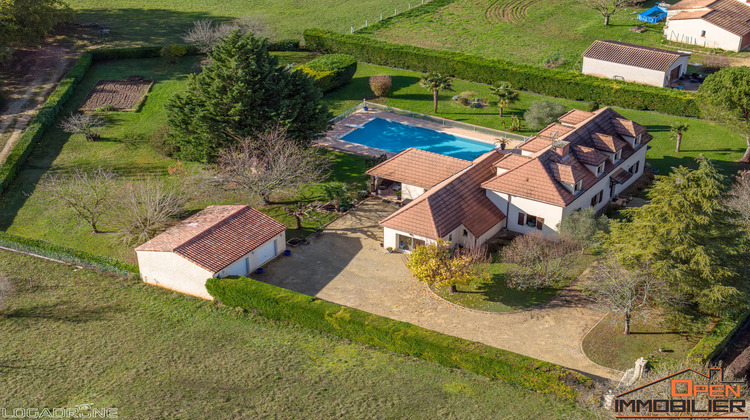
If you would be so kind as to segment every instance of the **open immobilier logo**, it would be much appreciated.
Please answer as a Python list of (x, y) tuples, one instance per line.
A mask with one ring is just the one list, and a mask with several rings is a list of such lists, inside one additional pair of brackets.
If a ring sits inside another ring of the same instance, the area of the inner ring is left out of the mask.
[[(723, 368), (709, 368), (706, 374), (690, 369), (686, 369), (616, 395), (612, 407), (617, 419), (683, 419), (687, 418), (698, 419), (749, 419), (746, 409), (747, 400), (742, 397), (744, 381), (724, 381)], [(713, 375), (718, 375), (718, 381), (712, 381)]]

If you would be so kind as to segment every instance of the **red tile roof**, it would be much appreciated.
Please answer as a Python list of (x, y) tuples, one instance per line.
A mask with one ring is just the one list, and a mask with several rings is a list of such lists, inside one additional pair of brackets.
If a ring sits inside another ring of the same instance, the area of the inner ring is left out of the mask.
[(519, 149), (532, 153), (536, 153), (550, 146), (551, 146), (552, 142), (550, 138), (534, 136), (529, 139), (525, 142), (518, 146)]
[(491, 151), (474, 160), (472, 166), (447, 179), (379, 223), (389, 228), (432, 239), (444, 238), (461, 224), (477, 238), (502, 221), (506, 216), (487, 198), (485, 190), (480, 186), (481, 182), (494, 176), (496, 172), (494, 165), (503, 155), (500, 151)]
[(574, 127), (563, 125), (558, 123), (554, 123), (549, 125), (539, 132), (537, 134), (538, 137), (543, 137), (548, 139), (557, 138), (575, 129)]
[(559, 117), (558, 121), (563, 124), (576, 126), (585, 120), (593, 116), (594, 113), (576, 109), (574, 109)]
[(678, 58), (685, 56), (689, 56), (689, 54), (656, 48), (652, 48), (612, 41), (596, 40), (584, 53), (582, 57), (636, 67), (661, 71), (668, 71)]
[(218, 272), (286, 230), (286, 225), (248, 206), (242, 205), (233, 205), (229, 206), (211, 206), (188, 218), (149, 241), (136, 248), (136, 251), (148, 251), (173, 252), (211, 272)]
[(646, 132), (645, 128), (639, 124), (631, 120), (628, 120), (624, 118), (614, 118), (612, 121), (616, 133), (622, 136), (626, 136), (635, 137)]
[(470, 161), (413, 148), (409, 148), (365, 172), (370, 175), (423, 188), (428, 189), (471, 165)]
[(584, 174), (576, 170), (575, 166), (566, 164), (559, 162), (550, 162), (549, 165), (550, 170), (554, 178), (559, 181), (572, 185), (574, 185), (580, 180), (582, 180)]
[(713, 24), (729, 32), (739, 36), (744, 36), (750, 33), (750, 5), (741, 2), (736, 0), (683, 0), (669, 7), (669, 11), (682, 11), (669, 18), (669, 20), (679, 20), (700, 19)]
[(573, 151), (576, 157), (581, 163), (594, 166), (597, 166), (607, 161), (608, 157), (594, 148), (585, 146), (575, 145), (577, 146), (573, 146)]
[(517, 153), (506, 153), (506, 155), (494, 164), (495, 167), (503, 169), (508, 170), (514, 169), (522, 164), (527, 162), (532, 157), (522, 155)]
[(601, 133), (591, 133), (591, 143), (595, 149), (606, 152), (613, 153), (625, 147), (628, 143), (614, 136)]
[(626, 182), (632, 177), (631, 173), (622, 168), (619, 168), (613, 172), (611, 176), (611, 178), (615, 179), (617, 181), (622, 184)]

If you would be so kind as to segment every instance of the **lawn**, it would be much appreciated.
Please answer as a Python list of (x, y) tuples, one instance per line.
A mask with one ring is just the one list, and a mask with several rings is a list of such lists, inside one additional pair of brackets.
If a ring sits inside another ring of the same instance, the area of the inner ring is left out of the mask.
[[(51, 242), (131, 262), (135, 262), (135, 254), (130, 247), (116, 241), (112, 232), (115, 228), (116, 220), (105, 220), (102, 227), (110, 233), (95, 234), (70, 211), (55, 204), (36, 186), (45, 174), (70, 172), (73, 168), (94, 169), (98, 167), (110, 168), (132, 181), (148, 175), (168, 176), (168, 168), (177, 161), (156, 154), (150, 143), (152, 138), (163, 130), (166, 118), (165, 104), (173, 94), (183, 88), (187, 75), (197, 63), (198, 57), (186, 57), (176, 65), (167, 65), (160, 59), (115, 60), (93, 65), (61, 113), (64, 116), (75, 110), (99, 79), (120, 79), (132, 75), (141, 75), (155, 82), (139, 112), (112, 112), (107, 114), (107, 123), (102, 132), (102, 141), (87, 142), (81, 134), (71, 135), (54, 126), (48, 130), (41, 146), (35, 148), (26, 165), (12, 186), (0, 199), (0, 228), (19, 235), (44, 239)], [(332, 172), (327, 182), (359, 183), (362, 188), (367, 177), (363, 173), (367, 169), (365, 159), (357, 156), (334, 152), (326, 152), (332, 158)], [(260, 209), (290, 227), (295, 227), (295, 220), (285, 212), (284, 206), (296, 200), (311, 201), (322, 199), (322, 186), (316, 185), (304, 189), (298, 197), (286, 197), (282, 203)], [(207, 196), (197, 197), (188, 204), (187, 211), (195, 211), (212, 204), (257, 204), (237, 194), (209, 191)], [(288, 237), (304, 237), (336, 217), (333, 213), (315, 213), (316, 219), (305, 219), (302, 231), (289, 230)], [(306, 53), (279, 53), (282, 64), (306, 61), (311, 57)], [(186, 164), (187, 168), (201, 170), (198, 164)]]
[(648, 323), (643, 320), (634, 320), (631, 324), (631, 335), (623, 335), (624, 322), (621, 316), (610, 314), (589, 332), (584, 338), (582, 344), (583, 351), (591, 360), (598, 364), (620, 370), (625, 370), (633, 367), (635, 360), (642, 357), (658, 362), (660, 360), (678, 360), (685, 359), (689, 351), (697, 344), (702, 336), (686, 335), (667, 330), (662, 327)]
[[(457, 0), (431, 13), (418, 16), (390, 18), (386, 23), (360, 32), (380, 40), (437, 49), (443, 49), (533, 65), (542, 65), (546, 59), (558, 55), (564, 58), (563, 69), (580, 70), (582, 63), (581, 55), (593, 41), (599, 39), (612, 40), (649, 46), (696, 50), (695, 47), (674, 43), (670, 46), (662, 37), (664, 23), (648, 24), (637, 20), (637, 13), (653, 6), (653, 2), (644, 3), (642, 8), (629, 8), (616, 14), (611, 18), (609, 26), (604, 26), (602, 17), (596, 12), (587, 8), (578, 0), (557, 0), (553, 1), (523, 0)], [(638, 25), (644, 27), (645, 31), (641, 33), (631, 32), (631, 28)]]
[(394, 9), (405, 10), (410, 0), (366, 0), (339, 2), (327, 0), (256, 0), (252, 1), (234, 0), (215, 1), (207, 0), (182, 1), (178, 0), (158, 0), (146, 2), (139, 0), (67, 0), (68, 4), (77, 12), (75, 20), (79, 23), (97, 23), (111, 29), (111, 34), (102, 41), (95, 41), (111, 47), (123, 47), (145, 45), (161, 45), (184, 42), (180, 38), (192, 25), (193, 21), (203, 19), (228, 20), (248, 15), (262, 17), (279, 38), (300, 38), (303, 31), (311, 27), (318, 27), (340, 32), (349, 31), (352, 25), (361, 26), (366, 18), (373, 22), (382, 14), (386, 16), (393, 15)]
[(546, 303), (552, 299), (574, 279), (578, 277), (591, 263), (594, 257), (589, 255), (581, 256), (568, 276), (568, 280), (555, 286), (538, 289), (519, 290), (507, 286), (504, 273), (505, 269), (497, 254), (493, 254), (493, 262), (490, 267), (491, 277), (490, 282), (478, 282), (471, 284), (457, 287), (458, 293), (449, 294), (449, 287), (439, 287), (431, 286), (432, 290), (439, 296), (451, 302), (467, 308), (491, 312), (513, 312), (532, 308)]
[(4, 293), (0, 301), (0, 333), (4, 340), (0, 350), (0, 383), (4, 384), (1, 406), (9, 410), (20, 407), (68, 407), (89, 403), (98, 408), (118, 408), (119, 418), (259, 418), (272, 416), (286, 418), (359, 418), (376, 416), (382, 418), (586, 418), (590, 416), (572, 403), (462, 371), (356, 344), (296, 326), (192, 298), (132, 280), (115, 277), (0, 250), (0, 291), (9, 282), (13, 291)]

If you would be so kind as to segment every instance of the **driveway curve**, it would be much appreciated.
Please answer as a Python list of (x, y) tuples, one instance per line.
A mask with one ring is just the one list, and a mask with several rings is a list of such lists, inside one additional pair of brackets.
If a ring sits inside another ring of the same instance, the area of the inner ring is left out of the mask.
[(593, 363), (582, 352), (581, 343), (585, 334), (605, 315), (586, 306), (578, 291), (573, 288), (567, 288), (551, 301), (541, 307), (526, 311), (505, 314), (474, 311), (447, 302), (434, 295), (425, 284), (418, 281), (408, 272), (402, 254), (386, 254), (382, 248), (382, 230), (377, 223), (397, 209), (394, 205), (369, 198), (355, 210), (333, 222), (307, 245), (293, 249), (291, 256), (280, 258), (269, 264), (264, 274), (253, 276), (258, 280), (350, 307), (421, 326), (425, 328), (522, 354), (561, 365), (593, 377), (619, 379), (623, 373)]

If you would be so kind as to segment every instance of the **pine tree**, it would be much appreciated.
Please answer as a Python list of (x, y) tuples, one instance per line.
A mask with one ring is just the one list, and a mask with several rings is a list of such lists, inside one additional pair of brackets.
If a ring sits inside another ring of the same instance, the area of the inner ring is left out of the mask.
[(724, 314), (733, 309), (741, 309), (740, 304), (746, 301), (747, 280), (742, 272), (748, 257), (747, 246), (735, 212), (725, 204), (726, 180), (706, 158), (700, 156), (698, 168), (694, 170), (681, 166), (668, 175), (659, 177), (647, 194), (651, 202), (643, 207), (624, 210), (628, 220), (612, 223), (611, 233), (607, 239), (607, 245), (624, 266), (633, 269), (648, 267), (652, 274), (668, 282), (672, 291), (687, 299), (688, 303), (701, 312), (714, 315)]
[(293, 72), (287, 68), (279, 67), (278, 60), (269, 54), (267, 41), (235, 30), (209, 54), (211, 62), (201, 73), (190, 77), (186, 92), (177, 95), (167, 104), (170, 133), (167, 139), (178, 148), (177, 156), (187, 160), (212, 161), (221, 150), (265, 127), (279, 124), (296, 141), (305, 144), (317, 137), (329, 127), (327, 107), (321, 102), (322, 94), (310, 78), (300, 72)]

